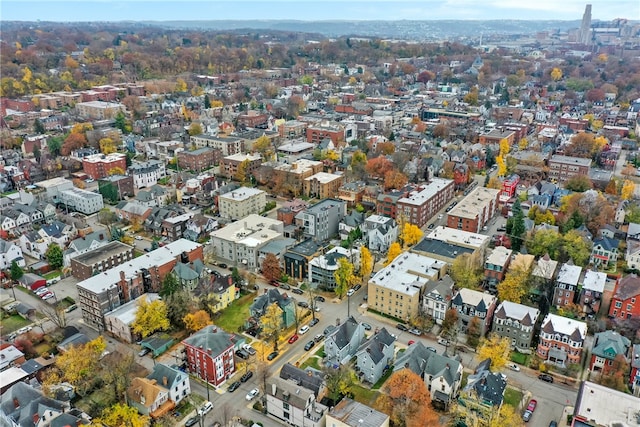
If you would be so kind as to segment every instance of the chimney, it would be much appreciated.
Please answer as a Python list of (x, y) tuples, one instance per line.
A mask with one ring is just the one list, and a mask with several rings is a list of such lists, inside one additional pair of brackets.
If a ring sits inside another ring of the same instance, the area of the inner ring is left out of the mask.
[(20, 404), (18, 399), (17, 398), (13, 398), (13, 404), (15, 409), (16, 407), (16, 409), (20, 407)]
[(166, 387), (168, 384), (168, 378), (165, 376), (163, 376), (162, 381), (163, 385)]
[(272, 385), (272, 395), (275, 396), (277, 391), (277, 386), (274, 382)]
[(39, 419), (39, 415), (36, 413), (37, 414), (33, 414), (33, 421), (34, 425), (38, 425)]

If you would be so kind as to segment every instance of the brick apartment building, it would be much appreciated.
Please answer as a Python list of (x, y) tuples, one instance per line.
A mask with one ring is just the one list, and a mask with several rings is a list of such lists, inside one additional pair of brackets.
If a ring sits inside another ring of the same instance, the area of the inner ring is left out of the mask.
[(303, 189), (303, 194), (308, 197), (314, 197), (320, 199), (332, 198), (338, 195), (338, 191), (344, 182), (344, 176), (323, 172), (318, 173), (305, 179)]
[(119, 153), (113, 153), (108, 155), (98, 154), (87, 156), (82, 159), (83, 171), (93, 179), (95, 180), (107, 177), (112, 169), (119, 168), (123, 172), (127, 171), (126, 155)]
[(490, 131), (479, 136), (479, 143), (484, 145), (493, 144), (499, 144), (501, 140), (506, 139), (510, 147), (516, 142), (515, 137), (516, 133), (512, 131), (508, 130), (503, 131), (498, 129), (494, 129)]
[(340, 124), (334, 124), (324, 123), (320, 124), (310, 125), (306, 130), (306, 134), (307, 142), (318, 144), (325, 138), (329, 138), (336, 146), (345, 141), (345, 130)]
[(71, 258), (71, 267), (73, 276), (79, 280), (84, 280), (94, 275), (115, 267), (124, 263), (134, 258), (134, 248), (118, 241), (112, 241), (103, 246)]
[(587, 330), (587, 324), (583, 322), (555, 315), (550, 313), (545, 318), (542, 323), (538, 346), (536, 352), (539, 357), (562, 366), (580, 363), (585, 341)]
[(492, 189), (484, 187), (476, 187), (449, 212), (447, 218), (447, 227), (475, 233), (479, 233), (486, 224), (493, 218), (497, 211), (500, 190)]
[(191, 151), (180, 151), (177, 156), (178, 165), (181, 169), (197, 171), (198, 172), (209, 169), (214, 166), (215, 158), (213, 148), (204, 147)]
[(611, 302), (609, 312), (610, 317), (618, 320), (627, 319), (640, 319), (640, 277), (634, 274), (631, 274), (617, 280), (614, 290), (614, 293)]
[(228, 333), (217, 326), (209, 324), (183, 341), (187, 360), (187, 365), (190, 373), (194, 374), (199, 378), (217, 387), (223, 384), (235, 373), (236, 369), (234, 354), (234, 349), (237, 343), (238, 339), (234, 334)]
[(455, 185), (453, 180), (437, 178), (433, 178), (428, 184), (424, 184), (412, 191), (405, 197), (398, 199), (397, 204), (397, 208), (409, 222), (418, 226), (422, 227), (439, 211), (452, 199), (454, 195)]
[(247, 176), (251, 175), (259, 168), (262, 163), (262, 159), (260, 155), (239, 153), (224, 157), (223, 157), (220, 163), (220, 174), (230, 178), (235, 177), (241, 164), (246, 161), (247, 163), (247, 167), (245, 172)]
[(554, 179), (561, 183), (565, 182), (575, 176), (581, 175), (582, 176), (589, 176), (591, 164), (591, 159), (557, 155), (553, 155), (549, 161), (549, 178)]

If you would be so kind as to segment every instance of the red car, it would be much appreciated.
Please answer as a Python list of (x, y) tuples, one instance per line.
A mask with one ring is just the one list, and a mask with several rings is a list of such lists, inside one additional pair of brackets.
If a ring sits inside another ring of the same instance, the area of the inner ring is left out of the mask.
[(279, 287), (279, 282), (274, 280), (272, 280), (271, 282), (270, 280), (270, 285), (275, 287)]
[(526, 423), (530, 420), (533, 413), (534, 412), (537, 405), (537, 401), (535, 399), (531, 399), (533, 400), (530, 400), (526, 410), (525, 411), (522, 418)]
[(408, 346), (409, 345), (415, 344), (415, 341), (413, 340), (409, 340), (408, 342)]
[(292, 344), (298, 340), (299, 336), (296, 334), (295, 334), (289, 338), (288, 343), (291, 344)]

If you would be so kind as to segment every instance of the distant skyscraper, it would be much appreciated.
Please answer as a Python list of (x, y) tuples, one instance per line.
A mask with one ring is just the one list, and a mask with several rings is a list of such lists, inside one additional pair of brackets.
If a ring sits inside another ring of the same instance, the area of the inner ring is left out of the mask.
[(582, 21), (579, 33), (578, 42), (582, 44), (590, 44), (590, 40), (591, 14), (592, 5), (587, 3), (582, 19)]

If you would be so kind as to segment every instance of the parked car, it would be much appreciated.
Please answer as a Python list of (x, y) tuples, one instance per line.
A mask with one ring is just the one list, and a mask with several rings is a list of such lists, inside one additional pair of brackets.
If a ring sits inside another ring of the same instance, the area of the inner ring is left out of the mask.
[(48, 292), (40, 296), (41, 298), (42, 299), (46, 301), (47, 300), (54, 297), (56, 295), (52, 292)]
[(306, 351), (308, 351), (314, 347), (316, 343), (313, 339), (305, 344), (304, 349)]
[(242, 349), (245, 351), (250, 355), (255, 355), (256, 353), (256, 351), (251, 345), (247, 344), (243, 344)]
[(409, 330), (410, 333), (414, 335), (418, 336), (422, 335), (422, 331), (419, 330), (415, 328), (413, 328)]
[(271, 361), (276, 358), (279, 354), (279, 352), (275, 351), (273, 351), (267, 356), (267, 360)]
[(19, 335), (27, 333), (32, 330), (32, 327), (30, 326), (26, 326), (21, 328), (16, 331), (16, 334)]
[(353, 287), (354, 291), (359, 291), (357, 290), (361, 289), (362, 285), (361, 284), (357, 284)]
[(299, 329), (298, 334), (302, 335), (308, 332), (309, 330), (309, 326), (305, 325)]
[(405, 325), (400, 323), (396, 325), (397, 329), (401, 330), (402, 331), (407, 331), (410, 329)]
[(416, 343), (415, 342), (414, 340), (413, 340), (409, 340), (408, 343), (409, 346)]
[(292, 292), (296, 294), (301, 295), (305, 292), (298, 288), (294, 288), (293, 287)]
[(509, 369), (519, 372), (520, 370), (520, 368), (517, 364), (513, 363), (512, 363), (507, 365)]
[(243, 374), (240, 380), (243, 383), (247, 382), (253, 375), (253, 373), (252, 371), (248, 371), (244, 374)]
[(372, 329), (372, 326), (370, 324), (366, 323), (363, 322), (362, 324), (364, 328), (364, 329), (368, 331)]
[(206, 401), (198, 411), (199, 415), (205, 415), (213, 409), (213, 405), (210, 401)]
[(139, 240), (138, 241), (142, 240), (142, 237), (138, 235), (136, 235), (135, 238), (135, 240)]
[(427, 228), (430, 229), (431, 229), (435, 228), (435, 224), (434, 223), (430, 223)]
[(346, 295), (349, 297), (353, 295), (355, 293), (354, 289), (350, 289), (348, 290)]
[(305, 308), (309, 308), (309, 304), (307, 302), (303, 301), (300, 301), (296, 304), (299, 306)]
[(35, 294), (37, 295), (41, 295), (47, 292), (50, 292), (48, 287), (44, 286), (42, 286), (34, 291)]
[(221, 263), (217, 265), (221, 268), (227, 268), (227, 265), (225, 263)]
[(67, 313), (71, 312), (77, 309), (79, 307), (75, 304), (73, 304), (69, 306), (65, 311)]
[(324, 339), (324, 335), (322, 334), (318, 334), (314, 337), (314, 341), (317, 343), (323, 340)]
[(141, 349), (139, 353), (138, 354), (139, 357), (142, 357), (146, 355), (151, 351), (150, 349), (145, 347), (146, 348)]
[(185, 427), (191, 427), (197, 424), (198, 424), (199, 420), (199, 418), (200, 417), (196, 416), (188, 419), (185, 424)]
[(246, 359), (245, 360), (249, 358), (249, 354), (245, 351), (241, 349), (239, 349), (235, 351), (236, 356), (237, 356), (242, 359)]
[(278, 287), (280, 286), (280, 283), (279, 282), (275, 280), (271, 280), (269, 283), (271, 286)]
[(287, 284), (283, 283), (280, 283), (280, 288), (286, 290), (291, 290), (291, 286)]
[(500, 227), (499, 227), (495, 230), (498, 232), (506, 232), (506, 228), (502, 226)]
[(318, 295), (314, 297), (315, 301), (321, 302), (325, 302), (325, 298), (322, 296)]
[(428, 346), (427, 348), (426, 346), (426, 349), (435, 353), (437, 353), (437, 349), (436, 349), (433, 347)]
[(247, 401), (251, 401), (252, 400), (259, 394), (259, 390), (256, 388), (253, 389), (247, 393), (246, 398)]
[(557, 422), (555, 421), (551, 421), (549, 425), (549, 427), (557, 427)]
[(440, 344), (446, 346), (450, 345), (449, 344), (449, 341), (441, 337), (439, 337), (437, 341), (439, 345)]
[(546, 382), (553, 383), (554, 381), (554, 379), (552, 375), (546, 374), (543, 373), (538, 376), (539, 379)]
[(233, 392), (238, 389), (241, 385), (242, 384), (238, 381), (234, 381), (230, 386), (229, 385), (228, 392)]
[(317, 318), (315, 318), (311, 320), (309, 324), (309, 327), (313, 327), (314, 326), (318, 323), (319, 323), (319, 319)]
[(295, 343), (299, 338), (299, 337), (296, 333), (289, 338), (288, 343), (291, 344)]
[(526, 410), (525, 411), (522, 417), (525, 422), (527, 422), (530, 420), (533, 413), (534, 412), (537, 405), (537, 401), (535, 399), (531, 399), (533, 400), (530, 400)]

